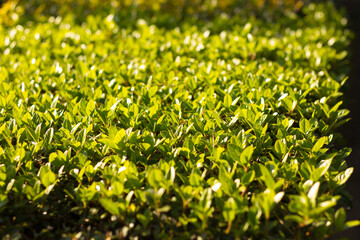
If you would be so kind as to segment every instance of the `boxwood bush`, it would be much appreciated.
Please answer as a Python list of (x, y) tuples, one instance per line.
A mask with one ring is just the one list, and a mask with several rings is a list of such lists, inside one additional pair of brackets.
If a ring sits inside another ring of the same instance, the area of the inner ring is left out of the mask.
[[(132, 5), (127, 7), (111, 6), (95, 0), (87, 9), (83, 1), (65, 1), (63, 7), (48, 8), (44, 1), (8, 1), (1, 7), (0, 50), (0, 234), (5, 239), (123, 239), (323, 239), (360, 223), (346, 220), (345, 208), (351, 206), (351, 198), (343, 188), (354, 169), (347, 167), (346, 160), (351, 151), (347, 148), (339, 149), (336, 128), (347, 121), (348, 110), (342, 108), (340, 88), (346, 83), (347, 63), (346, 56), (351, 34), (346, 28), (346, 20), (333, 4), (309, 3), (294, 0), (295, 7), (269, 4), (274, 1), (254, 1), (232, 11), (215, 6), (213, 11), (192, 14), (186, 10), (173, 15), (162, 12), (172, 1), (156, 1), (153, 8)], [(81, 15), (74, 15), (77, 10), (71, 8), (73, 3), (83, 7)]]

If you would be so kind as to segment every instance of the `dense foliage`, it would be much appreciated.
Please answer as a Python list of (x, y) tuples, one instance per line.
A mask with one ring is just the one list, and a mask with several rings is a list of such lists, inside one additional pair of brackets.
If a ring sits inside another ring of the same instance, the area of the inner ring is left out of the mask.
[[(345, 83), (347, 67), (346, 56), (350, 33), (345, 29), (346, 19), (330, 4), (305, 4), (276, 16), (269, 13), (267, 21), (256, 15), (265, 9), (247, 7), (235, 15), (229, 12), (206, 17), (195, 15), (170, 18), (170, 15), (134, 12), (99, 6), (96, 10), (102, 13), (84, 15), (82, 19), (56, 11), (57, 16), (48, 15), (42, 1), (15, 2), (11, 1), (2, 6), (0, 14), (4, 23), (0, 30), (0, 234), (5, 239), (94, 238), (228, 239), (313, 239), (324, 238), (358, 224), (358, 220), (347, 222), (344, 207), (352, 205), (344, 186), (353, 171), (345, 161), (351, 150), (347, 148), (337, 150), (335, 142), (339, 137), (334, 130), (347, 120), (348, 110), (341, 109), (341, 86)], [(43, 12), (35, 19), (32, 11)]]

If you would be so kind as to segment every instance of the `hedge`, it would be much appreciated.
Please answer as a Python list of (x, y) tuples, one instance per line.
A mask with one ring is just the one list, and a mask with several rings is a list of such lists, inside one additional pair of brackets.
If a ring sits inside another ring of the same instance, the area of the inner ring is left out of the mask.
[(3, 4), (0, 13), (3, 24), (0, 29), (0, 234), (5, 239), (216, 239), (322, 239), (359, 224), (357, 220), (347, 221), (345, 208), (351, 205), (351, 197), (343, 187), (354, 169), (347, 167), (346, 160), (352, 149), (338, 147), (337, 141), (342, 138), (335, 129), (349, 120), (347, 110), (341, 108), (341, 87), (345, 84), (348, 69), (347, 50), (351, 33), (346, 29), (347, 19), (332, 3), (310, 3), (299, 0), (296, 8), (259, 1), (254, 6), (237, 1), (246, 4), (234, 11), (213, 6), (213, 11), (192, 14), (186, 10), (174, 15), (161, 11), (172, 1), (164, 1), (156, 8), (150, 10), (140, 6), (111, 7), (100, 5), (75, 16), (70, 4), (79, 4), (85, 1), (65, 1), (63, 7), (51, 9), (41, 1), (10, 1)]

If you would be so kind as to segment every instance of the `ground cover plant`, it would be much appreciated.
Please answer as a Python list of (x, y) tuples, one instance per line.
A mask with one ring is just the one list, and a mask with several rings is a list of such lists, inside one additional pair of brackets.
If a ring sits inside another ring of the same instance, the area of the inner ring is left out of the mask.
[(193, 5), (179, 5), (176, 12), (160, 12), (174, 1), (149, 1), (123, 7), (124, 1), (92, 1), (88, 7), (85, 1), (65, 1), (63, 6), (56, 5), (59, 1), (8, 1), (1, 6), (0, 48), (0, 235), (5, 239), (49, 239), (53, 238), (100, 239), (153, 239), (324, 239), (355, 225), (359, 221), (347, 221), (345, 208), (351, 206), (351, 198), (343, 188), (354, 169), (347, 167), (346, 158), (351, 152), (349, 148), (338, 149), (336, 143), (340, 138), (335, 129), (348, 120), (348, 110), (341, 108), (341, 87), (346, 83), (347, 63), (346, 58), (350, 35), (343, 14), (331, 3), (310, 3), (302, 1), (285, 1), (285, 6), (276, 5), (275, 1), (225, 1), (218, 6), (192, 0)]

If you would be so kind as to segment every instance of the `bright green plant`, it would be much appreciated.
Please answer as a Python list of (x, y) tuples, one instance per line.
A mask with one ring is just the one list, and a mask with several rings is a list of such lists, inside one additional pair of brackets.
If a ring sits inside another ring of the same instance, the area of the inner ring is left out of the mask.
[(336, 149), (336, 128), (347, 121), (348, 110), (341, 109), (341, 88), (346, 82), (346, 57), (350, 34), (345, 28), (347, 20), (330, 4), (309, 4), (301, 9), (301, 14), (289, 11), (268, 21), (242, 12), (231, 17), (225, 13), (205, 20), (200, 16), (174, 20), (160, 13), (154, 18), (145, 14), (134, 17), (129, 13), (104, 8), (102, 14), (90, 14), (78, 24), (79, 18), (54, 16), (40, 18), (37, 22), (19, 20), (20, 25), (0, 28), (0, 235), (6, 238), (42, 239), (51, 238), (130, 238), (188, 239), (197, 237), (206, 239), (322, 239), (356, 225), (359, 221), (346, 221), (345, 207), (350, 206), (350, 199), (343, 187), (353, 171), (345, 161), (351, 149)]

